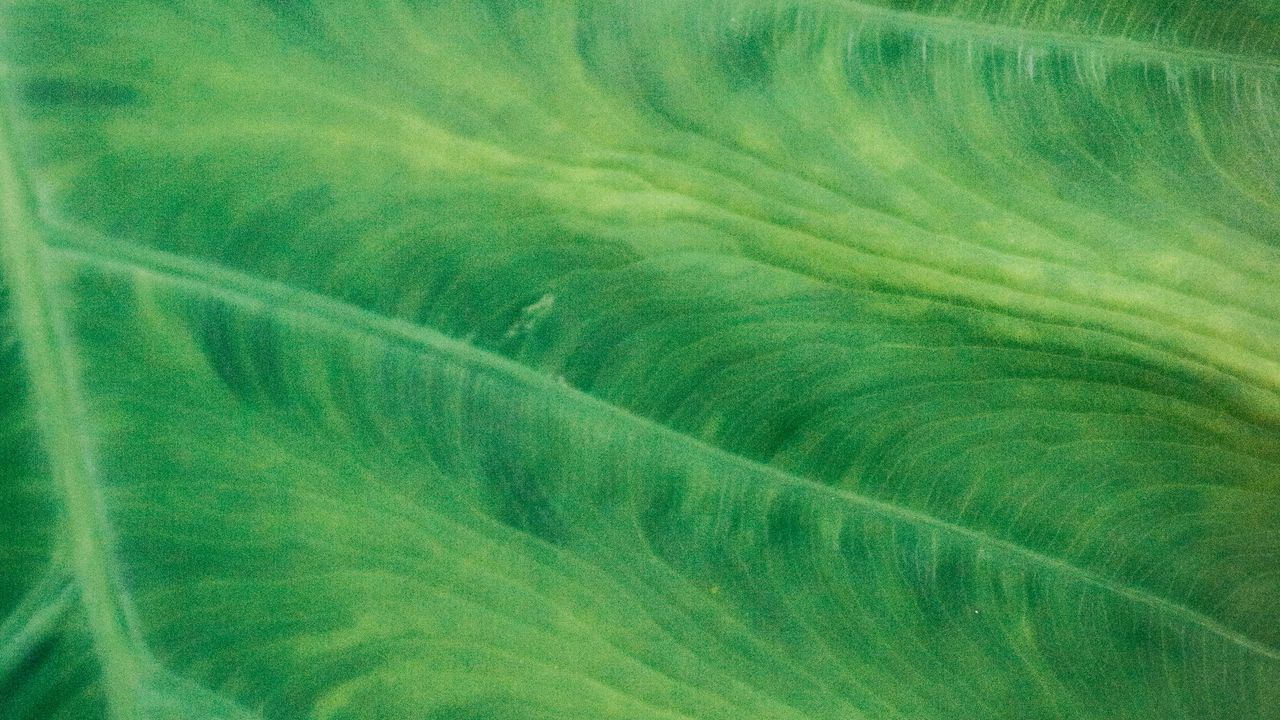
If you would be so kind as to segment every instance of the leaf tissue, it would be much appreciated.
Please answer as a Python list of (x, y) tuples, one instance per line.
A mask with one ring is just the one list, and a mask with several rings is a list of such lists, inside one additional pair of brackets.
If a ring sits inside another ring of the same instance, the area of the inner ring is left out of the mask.
[(1280, 717), (1280, 6), (1273, 0), (275, 0), (5, 0), (0, 18), (0, 718), (16, 720), (1275, 720)]

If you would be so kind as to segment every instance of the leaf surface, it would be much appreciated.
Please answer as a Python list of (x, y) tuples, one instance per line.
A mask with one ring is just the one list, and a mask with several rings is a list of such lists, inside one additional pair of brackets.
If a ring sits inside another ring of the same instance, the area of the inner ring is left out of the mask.
[(0, 326), (0, 716), (19, 718), (795, 718), (1271, 718), (1280, 700), (1280, 18), (1272, 3), (780, 2), (297, 2), (87, 3), (23, 0), (4, 5), (0, 233), (6, 313)]

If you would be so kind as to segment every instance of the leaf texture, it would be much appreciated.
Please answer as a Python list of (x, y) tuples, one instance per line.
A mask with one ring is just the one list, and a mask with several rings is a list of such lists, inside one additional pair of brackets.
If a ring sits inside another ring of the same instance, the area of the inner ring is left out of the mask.
[(5, 317), (0, 325), (0, 716), (18, 718), (521, 718), (1018, 718), (1274, 718), (1280, 699), (1280, 23), (1274, 3), (784, 2), (299, 2), (83, 3), (18, 0), (2, 8), (5, 121), (0, 139)]

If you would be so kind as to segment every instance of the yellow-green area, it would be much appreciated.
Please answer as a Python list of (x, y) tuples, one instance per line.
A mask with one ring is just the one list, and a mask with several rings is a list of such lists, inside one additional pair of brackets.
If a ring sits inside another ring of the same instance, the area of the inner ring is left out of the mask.
[(0, 719), (822, 720), (1274, 720), (1280, 703), (1280, 5), (1265, 0), (1088, 2), (453, 0), (110, 2), (11, 0), (0, 6), (0, 300)]

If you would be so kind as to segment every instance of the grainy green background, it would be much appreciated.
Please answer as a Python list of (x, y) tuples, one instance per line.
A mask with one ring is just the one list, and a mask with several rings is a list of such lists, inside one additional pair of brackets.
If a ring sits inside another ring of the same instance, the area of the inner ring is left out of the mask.
[(0, 259), (0, 719), (850, 720), (1273, 720), (1280, 716), (1280, 5), (1265, 0), (1088, 2), (596, 1), (108, 2), (7, 0), (0, 8)]

